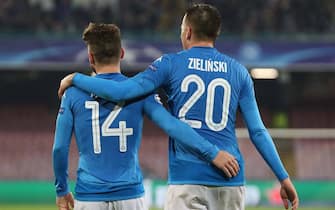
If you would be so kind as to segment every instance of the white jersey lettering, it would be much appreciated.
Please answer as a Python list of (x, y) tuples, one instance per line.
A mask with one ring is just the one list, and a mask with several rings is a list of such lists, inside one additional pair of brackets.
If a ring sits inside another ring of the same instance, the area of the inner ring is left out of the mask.
[(189, 69), (201, 71), (210, 72), (219, 72), (226, 73), (227, 71), (227, 63), (222, 61), (204, 60), (205, 59), (195, 58), (188, 58), (189, 61), (188, 66)]

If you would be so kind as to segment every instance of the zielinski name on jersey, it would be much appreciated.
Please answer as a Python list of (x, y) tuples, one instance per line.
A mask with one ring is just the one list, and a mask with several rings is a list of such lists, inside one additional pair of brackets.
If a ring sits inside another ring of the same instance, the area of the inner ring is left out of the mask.
[(189, 62), (188, 64), (188, 68), (191, 69), (202, 71), (211, 72), (223, 72), (223, 73), (227, 72), (227, 63), (222, 61), (208, 60), (206, 60), (198, 58), (188, 58)]

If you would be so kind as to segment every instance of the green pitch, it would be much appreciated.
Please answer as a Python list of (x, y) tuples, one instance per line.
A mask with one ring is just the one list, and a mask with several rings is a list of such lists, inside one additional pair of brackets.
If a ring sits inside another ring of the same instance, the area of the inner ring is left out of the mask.
[[(54, 205), (23, 205), (25, 204), (15, 205), (12, 204), (8, 205), (4, 205), (0, 204), (0, 209), (3, 210), (57, 210), (56, 206)], [(335, 210), (335, 207), (302, 207), (298, 209), (301, 210)], [(251, 208), (246, 208), (246, 210), (284, 210), (284, 208), (280, 208), (262, 207), (253, 207)], [(152, 208), (149, 210), (161, 210), (163, 209), (156, 208)]]

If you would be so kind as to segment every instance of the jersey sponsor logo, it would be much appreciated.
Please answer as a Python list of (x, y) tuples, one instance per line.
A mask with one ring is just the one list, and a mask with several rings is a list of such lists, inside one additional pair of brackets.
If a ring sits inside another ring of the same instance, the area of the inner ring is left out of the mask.
[(201, 71), (210, 72), (221, 72), (226, 73), (227, 71), (227, 63), (222, 61), (211, 60), (207, 60), (198, 58), (188, 58), (189, 61), (188, 66), (189, 69), (197, 70)]

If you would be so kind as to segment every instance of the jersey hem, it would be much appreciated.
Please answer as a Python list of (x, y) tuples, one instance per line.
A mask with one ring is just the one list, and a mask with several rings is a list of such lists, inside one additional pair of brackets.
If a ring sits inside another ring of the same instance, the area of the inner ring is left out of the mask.
[(144, 192), (139, 194), (127, 196), (114, 196), (110, 194), (107, 194), (103, 195), (99, 194), (99, 197), (94, 197), (92, 196), (97, 196), (97, 194), (86, 195), (84, 196), (76, 194), (75, 199), (79, 201), (114, 201), (125, 200), (139, 198), (144, 196)]
[(194, 185), (198, 185), (215, 186), (223, 187), (226, 186), (244, 186), (245, 184), (245, 182), (236, 182), (232, 183), (228, 182), (224, 183), (218, 182), (205, 182), (198, 180), (194, 180), (196, 181), (170, 181), (169, 180), (168, 185), (188, 185), (186, 184)]

